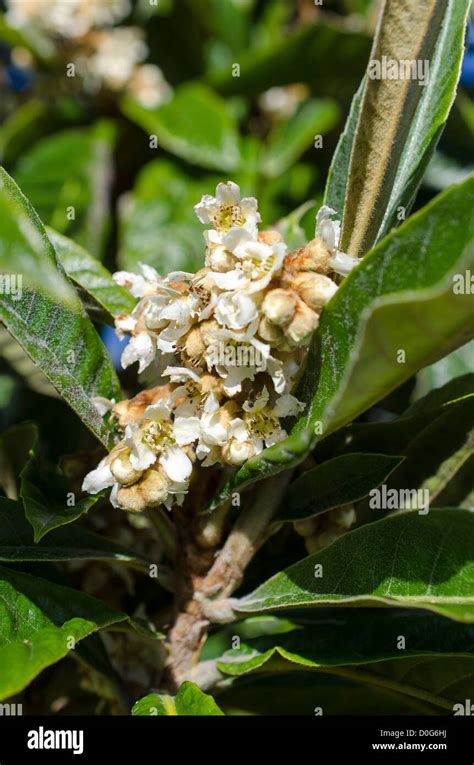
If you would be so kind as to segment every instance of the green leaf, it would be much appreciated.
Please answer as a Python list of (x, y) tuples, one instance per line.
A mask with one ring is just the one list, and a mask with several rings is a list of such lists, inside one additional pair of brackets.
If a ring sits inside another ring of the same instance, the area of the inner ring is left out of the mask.
[[(74, 289), (56, 260), (55, 253), (37, 216), (10, 177), (1, 170), (2, 192), (0, 199), (8, 203), (8, 215), (0, 217), (0, 270), (9, 272), (12, 267), (24, 277), (21, 296), (18, 301), (6, 294), (0, 295), (0, 318), (8, 330), (86, 425), (106, 446), (112, 443), (114, 437), (92, 402), (93, 396), (121, 399), (120, 385), (111, 361), (96, 331), (86, 314)], [(49, 281), (48, 295), (40, 291), (46, 274)], [(53, 283), (55, 287), (55, 301), (50, 296)]]
[(136, 270), (140, 261), (153, 266), (161, 273), (177, 270), (195, 272), (204, 265), (204, 250), (203, 227), (193, 212), (193, 207), (205, 193), (213, 193), (220, 178), (207, 176), (197, 180), (193, 180), (168, 160), (156, 160), (146, 165), (139, 175), (134, 190), (120, 199), (119, 264), (123, 269)]
[(363, 667), (334, 669), (335, 673), (347, 679), (370, 686), (381, 688), (425, 701), (440, 709), (447, 710), (456, 714), (465, 714), (466, 702), (472, 695), (472, 679), (474, 672), (474, 657), (434, 657), (408, 658), (403, 660), (382, 662)]
[(312, 99), (305, 102), (300, 108), (297, 113), (288, 120), (277, 125), (268, 136), (267, 143), (262, 159), (262, 172), (269, 177), (276, 177), (291, 167), (308, 148), (313, 145), (316, 135), (323, 135), (330, 131), (338, 121), (339, 111), (337, 103), (333, 100)]
[[(430, 391), (441, 387), (454, 378), (460, 377), (473, 371), (474, 367), (474, 341), (471, 341), (466, 344), (432, 365), (427, 367), (419, 372), (417, 378), (416, 395), (418, 399), (425, 395)], [(474, 390), (474, 383), (471, 389)]]
[(474, 489), (474, 473), (471, 468), (474, 457), (474, 394), (456, 401), (449, 407), (444, 407), (442, 413), (433, 419), (412, 438), (404, 451), (406, 459), (392, 474), (386, 483), (388, 488), (402, 489), (406, 487), (428, 491), (430, 506), (456, 506), (465, 500)]
[(34, 531), (34, 543), (38, 542), (50, 531), (61, 526), (71, 523), (87, 512), (98, 500), (101, 496), (87, 496), (68, 507), (67, 500), (68, 490), (66, 481), (56, 474), (47, 474), (43, 466), (39, 464), (35, 454), (31, 454), (30, 458), (21, 473), (21, 484), (20, 495), (23, 502), (26, 517)]
[(104, 537), (81, 528), (59, 528), (51, 532), (46, 540), (35, 543), (33, 537), (33, 529), (24, 518), (21, 506), (12, 500), (0, 497), (0, 561), (11, 563), (80, 560), (102, 560), (127, 563), (137, 568), (148, 571), (150, 561), (144, 557), (110, 541)]
[(232, 67), (228, 65), (210, 75), (211, 83), (226, 96), (239, 94), (257, 96), (266, 89), (302, 82), (307, 83), (319, 95), (333, 97), (336, 92), (340, 98), (350, 98), (361, 78), (370, 48), (370, 38), (364, 34), (344, 29), (339, 25), (326, 23), (319, 19), (317, 24), (298, 25), (292, 29), (290, 24), (268, 35), (263, 44), (256, 40), (256, 44), (239, 54), (240, 76), (233, 76)]
[(100, 262), (79, 245), (62, 235), (47, 227), (47, 235), (55, 250), (57, 256), (66, 273), (80, 289), (79, 293), (88, 311), (94, 318), (112, 323), (115, 315), (123, 313), (130, 313), (134, 308), (136, 301), (129, 291), (114, 282), (110, 273)]
[(30, 389), (42, 395), (59, 398), (59, 394), (41, 370), (33, 361), (14, 338), (3, 325), (0, 325), (0, 358), (6, 361), (8, 365), (23, 381)]
[(150, 109), (144, 107), (130, 97), (125, 97), (122, 102), (122, 108), (127, 117), (138, 124), (151, 135), (156, 135), (160, 145), (170, 152), (198, 166), (218, 170), (219, 172), (236, 170), (240, 162), (240, 157), (237, 128), (235, 122), (228, 112), (224, 101), (208, 87), (199, 83), (189, 83), (181, 86), (176, 90), (172, 101), (159, 107)]
[[(288, 608), (334, 604), (385, 604), (427, 609), (459, 621), (474, 622), (474, 513), (459, 509), (436, 509), (423, 516), (415, 512), (401, 512), (348, 533), (322, 552), (310, 556), (277, 574), (254, 591), (236, 603), (235, 608), (238, 612), (259, 612)], [(316, 575), (318, 570), (322, 571), (321, 578)], [(314, 569), (318, 563), (323, 569)]]
[[(470, 0), (440, 2), (436, 0), (425, 0), (409, 5), (403, 0), (394, 0), (385, 4), (374, 41), (353, 139), (342, 223), (341, 248), (356, 256), (367, 252), (396, 223), (399, 207), (410, 208), (425, 169), (437, 143), (453, 102), (462, 61), (465, 29)], [(419, 77), (372, 78), (371, 73), (375, 64), (388, 60), (407, 61), (429, 66), (422, 87)]]
[(11, 298), (4, 287), (2, 291), (2, 299), (9, 296), (9, 302), (14, 305), (21, 303), (22, 288), (27, 280), (42, 289), (44, 293), (70, 307), (74, 307), (76, 303), (74, 292), (58, 268), (52, 248), (33, 208), (17, 186), (4, 169), (0, 167), (0, 273), (8, 275), (15, 275), (16, 281), (11, 283)]
[(341, 219), (344, 208), (345, 198), (349, 175), (349, 167), (354, 136), (359, 116), (360, 103), (365, 83), (365, 77), (352, 100), (350, 111), (343, 131), (339, 139), (330, 167), (327, 178), (324, 199), (324, 203), (336, 211)]
[(223, 714), (211, 696), (201, 691), (198, 686), (191, 682), (184, 682), (180, 687), (176, 696), (152, 693), (136, 702), (132, 710), (132, 715), (139, 716), (173, 716), (177, 715), (186, 716), (219, 716)]
[(402, 457), (377, 454), (351, 453), (330, 460), (304, 473), (291, 484), (275, 517), (275, 521), (294, 521), (306, 519), (340, 506), (357, 501), (368, 495), (370, 491), (380, 485), (400, 463), (403, 459)]
[[(382, 241), (344, 281), (324, 310), (310, 350), (305, 372), (297, 396), (310, 403), (306, 412), (295, 425), (290, 436), (247, 462), (215, 501), (215, 505), (229, 496), (231, 492), (261, 478), (276, 473), (301, 461), (321, 435), (326, 436), (354, 419), (414, 374), (417, 370), (441, 357), (474, 336), (474, 314), (471, 295), (454, 295), (453, 275), (474, 269), (474, 176), (467, 181), (443, 193)], [(398, 362), (400, 349), (405, 352), (405, 363)]]
[(0, 664), (2, 668), (0, 675), (0, 699), (5, 699), (19, 692), (45, 668), (64, 658), (77, 642), (98, 630), (128, 620), (127, 616), (93, 597), (38, 577), (1, 567), (0, 572)]
[(109, 194), (112, 177), (112, 151), (114, 140), (113, 124), (106, 122), (101, 122), (93, 127), (67, 130), (42, 139), (29, 152), (24, 154), (15, 169), (15, 179), (35, 208), (43, 221), (62, 234), (67, 234), (97, 257), (101, 256), (109, 223)]
[[(226, 715), (302, 715), (314, 717), (316, 705), (326, 715), (431, 715), (439, 713), (439, 705), (436, 699), (426, 700), (426, 693), (421, 692), (422, 698), (406, 695), (398, 686), (396, 690), (384, 687), (381, 682), (368, 684), (366, 674), (360, 679), (346, 678), (339, 669), (329, 672), (293, 672), (273, 674), (253, 674), (240, 680), (235, 679), (229, 687), (220, 692), (219, 701)], [(350, 671), (363, 675), (359, 668)]]
[[(402, 660), (413, 656), (455, 654), (472, 657), (473, 643), (472, 627), (432, 614), (394, 609), (326, 609), (318, 610), (308, 624), (279, 636), (277, 642), (274, 636), (259, 637), (236, 649), (229, 650), (216, 661), (219, 670), (228, 675), (239, 676), (253, 671), (284, 672), (297, 669), (305, 671), (318, 668), (365, 664), (392, 659)], [(404, 637), (404, 647), (400, 648), (400, 636)]]

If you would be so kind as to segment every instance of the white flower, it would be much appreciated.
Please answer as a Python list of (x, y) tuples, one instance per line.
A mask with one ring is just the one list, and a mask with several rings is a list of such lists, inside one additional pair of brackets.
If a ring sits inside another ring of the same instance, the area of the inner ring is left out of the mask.
[(257, 209), (257, 202), (255, 198), (251, 197), (240, 199), (240, 186), (230, 181), (226, 183), (218, 183), (216, 190), (216, 196), (204, 195), (201, 200), (194, 208), (198, 219), (204, 224), (213, 224), (213, 229), (205, 231), (205, 237), (208, 244), (223, 244), (231, 250), (234, 235), (236, 230), (242, 229), (255, 240), (257, 236), (257, 225), (261, 219)]
[(130, 80), (137, 64), (145, 58), (148, 52), (147, 46), (143, 40), (143, 34), (140, 29), (133, 27), (118, 27), (94, 33), (92, 40), (96, 50), (93, 54), (83, 58), (81, 65), (91, 87), (99, 87), (102, 83), (112, 90), (122, 90)]
[(115, 399), (109, 399), (105, 397), (101, 396), (94, 396), (91, 400), (94, 406), (100, 415), (103, 416), (110, 411), (116, 402)]
[(238, 243), (232, 251), (237, 260), (236, 268), (224, 273), (217, 273), (213, 272), (210, 276), (218, 288), (225, 290), (235, 290), (244, 291), (251, 294), (264, 290), (275, 276), (281, 271), (287, 250), (286, 245), (281, 242), (270, 245), (260, 242), (254, 241), (246, 235), (240, 237)]
[(130, 11), (130, 0), (102, 0), (98, 1), (90, 0), (7, 0), (8, 11), (7, 16), (8, 22), (15, 27), (21, 27), (31, 23), (39, 25), (48, 32), (61, 35), (68, 38), (82, 37), (93, 28), (113, 24), (125, 17)]
[(89, 472), (84, 478), (82, 486), (82, 490), (91, 494), (96, 494), (105, 489), (114, 485), (115, 481), (109, 466), (107, 458), (104, 458), (95, 469)]
[(122, 353), (121, 360), (122, 367), (125, 368), (138, 361), (139, 363), (139, 373), (143, 372), (155, 358), (156, 350), (156, 345), (151, 335), (147, 332), (142, 332), (132, 337)]
[(160, 350), (165, 353), (172, 353), (176, 351), (177, 343), (190, 329), (194, 318), (197, 314), (199, 306), (199, 301), (197, 297), (191, 294), (186, 294), (172, 300), (160, 310), (155, 317), (146, 316), (145, 321), (148, 327), (153, 328), (157, 325), (161, 326), (162, 322), (167, 322), (167, 325), (157, 334), (157, 345)]
[(335, 210), (325, 205), (319, 209), (316, 218), (316, 236), (320, 238), (323, 243), (332, 254), (329, 264), (333, 270), (343, 276), (346, 276), (353, 268), (359, 264), (359, 260), (339, 250), (340, 231), (341, 227), (340, 222), (332, 220), (332, 216), (337, 214)]
[(234, 329), (243, 329), (258, 317), (258, 312), (256, 304), (252, 298), (242, 293), (235, 293), (229, 292), (221, 295), (217, 298), (217, 303), (215, 309), (215, 316), (217, 320), (221, 325)]
[(169, 101), (172, 95), (172, 90), (159, 67), (153, 64), (144, 64), (136, 67), (128, 86), (128, 92), (142, 105), (146, 108), (155, 108)]
[(158, 285), (160, 285), (163, 280), (153, 268), (140, 262), (139, 267), (142, 274), (136, 274), (132, 272), (120, 271), (114, 273), (112, 277), (115, 283), (128, 289), (135, 298), (143, 298), (145, 295), (154, 294)]

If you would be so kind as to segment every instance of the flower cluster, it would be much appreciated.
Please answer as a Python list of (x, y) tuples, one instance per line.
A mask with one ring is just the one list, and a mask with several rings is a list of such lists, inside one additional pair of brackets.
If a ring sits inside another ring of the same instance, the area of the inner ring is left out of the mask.
[(65, 56), (70, 56), (88, 91), (95, 92), (104, 87), (112, 91), (126, 91), (147, 108), (155, 107), (170, 99), (172, 91), (160, 68), (154, 64), (142, 63), (148, 55), (148, 48), (143, 38), (143, 31), (137, 27), (127, 26), (113, 27), (131, 11), (131, 3), (127, 0), (40, 0), (7, 0), (8, 11), (7, 20), (14, 28), (26, 28), (33, 24), (38, 26), (46, 33), (62, 40)]
[(138, 302), (131, 314), (116, 316), (116, 332), (132, 337), (122, 355), (122, 367), (138, 362), (140, 373), (150, 367), (159, 378), (160, 385), (112, 408), (125, 437), (84, 481), (84, 489), (93, 493), (112, 486), (111, 500), (117, 507), (136, 512), (153, 505), (183, 503), (195, 464), (238, 466), (286, 436), (281, 420), (298, 414), (305, 407), (292, 393), (309, 344), (324, 305), (338, 289), (334, 274), (346, 274), (357, 261), (338, 250), (339, 224), (331, 219), (335, 212), (324, 206), (317, 215), (316, 238), (300, 249), (290, 252), (277, 229), (259, 231), (260, 218), (255, 198), (241, 198), (239, 186), (230, 182), (217, 185), (216, 197), (205, 195), (194, 209), (199, 219), (205, 226), (205, 266), (196, 273), (174, 272), (162, 277), (150, 266), (142, 265), (140, 275), (121, 271), (113, 275), (116, 283), (129, 289)]

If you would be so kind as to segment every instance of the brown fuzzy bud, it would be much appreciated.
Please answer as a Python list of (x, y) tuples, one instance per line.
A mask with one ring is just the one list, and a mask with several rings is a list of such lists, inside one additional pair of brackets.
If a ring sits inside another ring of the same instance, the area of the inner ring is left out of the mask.
[(286, 326), (293, 318), (295, 313), (297, 302), (297, 297), (292, 291), (280, 288), (276, 288), (267, 293), (262, 305), (262, 311), (269, 321), (278, 326)]
[(117, 496), (117, 500), (120, 506), (128, 512), (137, 513), (142, 512), (148, 508), (156, 507), (162, 504), (168, 495), (168, 483), (165, 477), (160, 472), (150, 469), (145, 472), (141, 480), (129, 487), (120, 489)]
[(330, 298), (334, 295), (337, 290), (337, 286), (335, 282), (327, 276), (318, 273), (310, 272), (301, 272), (294, 277), (291, 281), (291, 285), (306, 304), (313, 310), (319, 313)]
[(203, 374), (200, 376), (201, 386), (201, 390), (203, 394), (206, 394), (212, 392), (216, 394), (219, 398), (223, 393), (223, 379), (211, 374)]
[(205, 346), (203, 340), (200, 328), (198, 327), (193, 327), (186, 336), (184, 344), (184, 351), (192, 363), (199, 363), (205, 350)]
[(125, 428), (127, 424), (134, 422), (140, 422), (143, 418), (145, 409), (150, 405), (155, 403), (161, 399), (169, 397), (170, 389), (169, 383), (161, 386), (157, 386), (148, 390), (144, 390), (131, 399), (121, 401), (114, 405), (112, 409), (113, 415), (118, 419), (118, 423), (121, 428)]
[(285, 333), (289, 341), (295, 345), (303, 345), (308, 343), (319, 322), (319, 315), (313, 311), (300, 299), (297, 305), (294, 317), (290, 324), (285, 329)]
[(284, 262), (284, 269), (291, 274), (295, 274), (304, 271), (311, 271), (323, 274), (327, 274), (332, 270), (328, 260), (331, 258), (331, 253), (320, 240), (317, 238), (312, 240), (303, 247), (287, 255)]
[(269, 230), (260, 231), (258, 235), (258, 241), (271, 246), (272, 245), (282, 242), (283, 238), (279, 231), (275, 229), (267, 229)]
[(202, 338), (205, 348), (214, 343), (215, 343), (216, 339), (214, 334), (216, 330), (222, 329), (218, 323), (215, 319), (212, 319), (201, 322), (199, 326), (201, 333)]

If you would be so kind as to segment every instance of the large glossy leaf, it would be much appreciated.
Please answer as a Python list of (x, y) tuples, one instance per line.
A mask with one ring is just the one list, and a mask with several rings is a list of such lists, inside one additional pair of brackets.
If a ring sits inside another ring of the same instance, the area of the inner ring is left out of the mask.
[(306, 519), (340, 506), (357, 501), (368, 495), (370, 491), (380, 485), (401, 462), (401, 457), (378, 454), (350, 453), (330, 460), (302, 474), (290, 485), (280, 508), (275, 517), (275, 521), (294, 521)]
[(191, 682), (184, 682), (180, 687), (176, 695), (160, 694), (152, 693), (136, 702), (132, 710), (132, 715), (139, 716), (174, 716), (178, 715), (187, 716), (217, 716), (223, 714), (212, 697), (200, 690), (198, 686)]
[(212, 194), (221, 178), (206, 176), (199, 180), (193, 180), (169, 161), (159, 159), (149, 163), (140, 173), (133, 191), (121, 198), (119, 209), (120, 217), (119, 264), (122, 269), (136, 271), (140, 262), (152, 265), (161, 273), (178, 270), (195, 272), (204, 265), (204, 250), (203, 227), (193, 212), (193, 207), (205, 193)]
[[(21, 483), (20, 494), (27, 519), (33, 528), (35, 543), (39, 542), (48, 532), (54, 529), (71, 523), (87, 512), (99, 500), (99, 495), (86, 497), (76, 502), (74, 495), (69, 494), (69, 488), (65, 479), (61, 476), (47, 470), (45, 466), (41, 464), (35, 454), (32, 454), (21, 472)], [(75, 504), (70, 504), (72, 500)]]
[[(462, 60), (465, 29), (470, 0), (421, 0), (413, 5), (400, 0), (391, 0), (385, 4), (372, 49), (367, 77), (363, 89), (352, 145), (345, 199), (342, 232), (342, 248), (355, 255), (366, 252), (396, 223), (399, 207), (410, 208), (424, 171), (433, 152), (452, 105)], [(375, 63), (388, 60), (413, 62), (429, 68), (415, 77), (371, 77)]]
[(404, 453), (406, 458), (387, 480), (387, 486), (396, 489), (405, 487), (418, 488), (429, 492), (431, 506), (445, 506), (448, 499), (452, 502), (452, 507), (460, 504), (474, 489), (474, 471), (472, 471), (472, 461), (474, 457), (474, 394), (455, 402), (411, 439)]
[(24, 154), (15, 168), (15, 177), (19, 186), (30, 200), (43, 221), (58, 231), (71, 237), (97, 257), (101, 256), (109, 222), (109, 195), (112, 179), (111, 153), (114, 141), (114, 131), (111, 123), (101, 122), (91, 128), (73, 129), (54, 134), (36, 143), (30, 151)]
[[(24, 288), (27, 283), (39, 286), (49, 297), (61, 300), (64, 304), (74, 307), (76, 303), (73, 291), (57, 267), (53, 251), (35, 212), (20, 190), (3, 168), (0, 168), (0, 273), (21, 277)], [(14, 293), (9, 301), (14, 305), (21, 302), (21, 289), (20, 298)], [(7, 298), (6, 288), (2, 288), (2, 297)], [(20, 286), (17, 281), (12, 287)]]
[(20, 691), (45, 668), (65, 657), (77, 642), (100, 629), (126, 621), (128, 617), (99, 600), (75, 590), (32, 575), (0, 567), (0, 699), (5, 699)]
[[(385, 604), (427, 609), (460, 621), (474, 622), (474, 514), (466, 510), (456, 509), (436, 509), (423, 516), (414, 511), (401, 512), (348, 533), (324, 551), (308, 557), (276, 575), (238, 602), (236, 607), (239, 612), (258, 612), (303, 606), (356, 603), (363, 604)], [(315, 568), (319, 563), (323, 569)]]
[(453, 275), (474, 269), (474, 176), (467, 181), (446, 191), (381, 242), (345, 280), (324, 311), (310, 351), (306, 368), (298, 395), (309, 404), (306, 412), (294, 427), (290, 436), (246, 463), (216, 501), (228, 496), (232, 490), (279, 471), (300, 461), (321, 435), (325, 436), (351, 421), (406, 380), (419, 369), (461, 345), (474, 335), (473, 297), (469, 294), (457, 295), (453, 293)]
[[(111, 444), (112, 436), (91, 399), (95, 396), (120, 399), (120, 385), (109, 357), (72, 286), (56, 260), (55, 253), (37, 216), (10, 177), (2, 170), (2, 197), (8, 201), (8, 215), (0, 217), (0, 271), (9, 272), (13, 266), (11, 259), (17, 253), (30, 253), (34, 261), (28, 262), (20, 255), (13, 272), (23, 272), (22, 299), (12, 300), (10, 295), (0, 295), (0, 318), (10, 332), (91, 431), (106, 445)], [(50, 285), (56, 284), (55, 299), (43, 292), (42, 273), (48, 275), (52, 271)]]
[(207, 86), (199, 83), (185, 84), (177, 89), (171, 102), (154, 109), (146, 108), (129, 97), (123, 99), (123, 108), (126, 115), (141, 126), (151, 135), (156, 135), (160, 145), (170, 152), (194, 164), (204, 167), (219, 170), (219, 172), (236, 170), (240, 161), (240, 154), (236, 124), (227, 109), (225, 102)]
[(148, 571), (150, 560), (110, 541), (105, 537), (81, 528), (59, 528), (53, 531), (39, 543), (34, 542), (33, 529), (23, 516), (23, 511), (20, 505), (13, 501), (0, 496), (0, 561), (11, 563), (22, 562), (34, 562), (78, 560), (103, 560), (127, 563), (135, 567)]
[(47, 227), (47, 235), (63, 268), (79, 289), (79, 293), (88, 311), (94, 318), (111, 323), (117, 314), (130, 313), (134, 308), (136, 301), (129, 291), (114, 282), (110, 273), (102, 264), (82, 247), (71, 240)]
[(472, 626), (458, 623), (433, 614), (394, 609), (365, 609), (321, 609), (309, 623), (279, 636), (267, 636), (248, 641), (239, 648), (230, 650), (217, 660), (218, 669), (228, 675), (238, 676), (254, 671), (285, 672), (291, 669), (305, 670), (328, 666), (355, 665), (425, 655), (433, 656), (455, 654), (471, 657), (474, 647), (474, 634)]
[(286, 121), (276, 126), (268, 136), (267, 143), (262, 159), (262, 170), (264, 174), (274, 178), (284, 172), (298, 159), (301, 154), (314, 144), (315, 136), (323, 135), (333, 128), (337, 122), (339, 114), (337, 102), (328, 99), (324, 100), (311, 99), (303, 104), (296, 114)]

